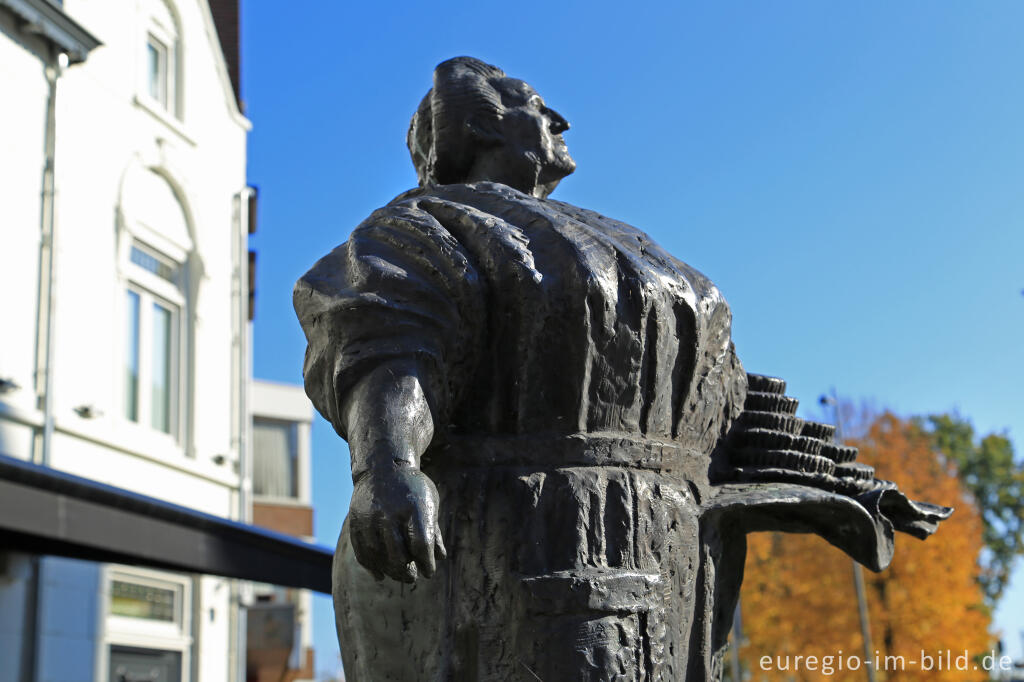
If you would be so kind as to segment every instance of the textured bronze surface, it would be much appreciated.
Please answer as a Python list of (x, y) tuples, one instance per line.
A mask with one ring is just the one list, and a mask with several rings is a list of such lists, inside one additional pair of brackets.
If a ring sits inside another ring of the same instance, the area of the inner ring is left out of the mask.
[(526, 84), (478, 60), (462, 57), (442, 63), (410, 126), (408, 142), (421, 184), (375, 212), (296, 284), (293, 301), (308, 341), (304, 371), (307, 394), (350, 446), (355, 491), (335, 559), (333, 597), (347, 680), (717, 680), (740, 585), (748, 531), (815, 532), (876, 571), (891, 559), (893, 528), (925, 536), (952, 510), (910, 502), (890, 484), (867, 479), (862, 468), (837, 468), (849, 451), (825, 443), (831, 429), (799, 419), (782, 379), (744, 373), (731, 342), (731, 311), (710, 280), (661, 249), (644, 232), (600, 214), (546, 198), (574, 166), (561, 135), (570, 125)]

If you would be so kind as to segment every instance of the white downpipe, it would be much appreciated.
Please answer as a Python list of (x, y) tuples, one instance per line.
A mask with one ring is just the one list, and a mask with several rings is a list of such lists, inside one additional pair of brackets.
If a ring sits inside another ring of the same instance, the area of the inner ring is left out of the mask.
[(43, 421), (40, 453), (33, 460), (48, 467), (52, 460), (52, 443), (54, 427), (53, 375), (54, 355), (54, 331), (56, 304), (56, 227), (55, 150), (57, 83), (67, 59), (65, 55), (57, 54), (44, 69), (48, 87), (44, 149), (45, 155), (42, 188), (41, 218), (42, 226), (40, 264), (44, 270), (40, 273), (39, 312), (41, 349), (37, 349), (37, 391), (42, 399)]
[[(235, 368), (234, 382), (237, 393), (236, 434), (235, 443), (238, 461), (239, 488), (238, 492), (237, 521), (244, 523), (252, 523), (252, 471), (250, 398), (252, 370), (251, 337), (251, 326), (248, 320), (249, 281), (248, 250), (249, 198), (255, 190), (246, 186), (235, 197), (235, 236), (233, 248), (235, 260), (234, 304)], [(233, 605), (232, 636), (234, 656), (230, 664), (234, 682), (246, 682), (247, 619), (245, 611), (247, 584), (232, 580), (231, 599)]]
[[(56, 307), (56, 224), (55, 151), (57, 83), (68, 62), (67, 55), (53, 52), (44, 70), (48, 90), (46, 112), (44, 148), (44, 163), (41, 202), (40, 278), (37, 345), (36, 358), (36, 389), (42, 400), (43, 420), (39, 453), (33, 453), (34, 462), (49, 467), (52, 460), (52, 444), (54, 428), (53, 374), (54, 356), (54, 322)], [(25, 662), (30, 668), (21, 672), (25, 679), (38, 681), (41, 668), (40, 647), (42, 636), (42, 620), (39, 613), (44, 568), (41, 557), (32, 557), (31, 597), (33, 606), (31, 629), (32, 645), (29, 657)]]

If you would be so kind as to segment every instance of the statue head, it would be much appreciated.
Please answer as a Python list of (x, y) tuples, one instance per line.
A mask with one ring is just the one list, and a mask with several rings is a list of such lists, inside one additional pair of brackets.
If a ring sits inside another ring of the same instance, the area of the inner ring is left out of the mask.
[(439, 64), (434, 71), (433, 86), (421, 102), (409, 128), (407, 141), (421, 186), (482, 181), (498, 182), (541, 198), (546, 197), (563, 177), (573, 172), (575, 165), (560, 134), (570, 127), (563, 117), (545, 104), (543, 99), (525, 82), (509, 77), (500, 69), (470, 57), (455, 57)]

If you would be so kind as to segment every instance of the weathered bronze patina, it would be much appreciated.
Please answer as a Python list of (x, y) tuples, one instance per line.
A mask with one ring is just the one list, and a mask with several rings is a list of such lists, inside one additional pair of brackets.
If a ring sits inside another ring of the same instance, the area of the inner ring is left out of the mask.
[(477, 59), (459, 57), (442, 63), (411, 124), (408, 141), (421, 184), (374, 213), (298, 282), (293, 300), (309, 343), (304, 372), (308, 396), (351, 447), (354, 494), (335, 558), (334, 597), (346, 675), (349, 680), (717, 680), (740, 584), (748, 531), (773, 530), (817, 533), (875, 571), (886, 567), (892, 555), (894, 529), (926, 537), (951, 510), (908, 501), (891, 483), (875, 480), (871, 469), (852, 462), (856, 451), (829, 444), (829, 427), (800, 420), (781, 380), (745, 373), (733, 350), (730, 310), (717, 288), (700, 273), (665, 252), (642, 231), (608, 217), (546, 198), (575, 167), (561, 135), (570, 126), (530, 86)]

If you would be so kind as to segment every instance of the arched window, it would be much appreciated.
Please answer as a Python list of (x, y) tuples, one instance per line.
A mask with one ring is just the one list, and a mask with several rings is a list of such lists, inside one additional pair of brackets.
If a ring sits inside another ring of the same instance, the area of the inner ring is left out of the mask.
[(122, 414), (125, 419), (181, 439), (184, 416), (182, 408), (187, 397), (185, 383), (190, 320), (188, 287), (189, 271), (188, 265), (193, 246), (185, 212), (173, 189), (163, 177), (149, 169), (135, 168), (126, 179), (122, 204), (125, 227), (121, 242), (121, 269), (124, 288), (124, 322)]
[(145, 0), (143, 5), (146, 9), (145, 24), (144, 82), (141, 89), (149, 102), (179, 119), (183, 117), (181, 82), (182, 78), (180, 25), (172, 8), (163, 0)]

